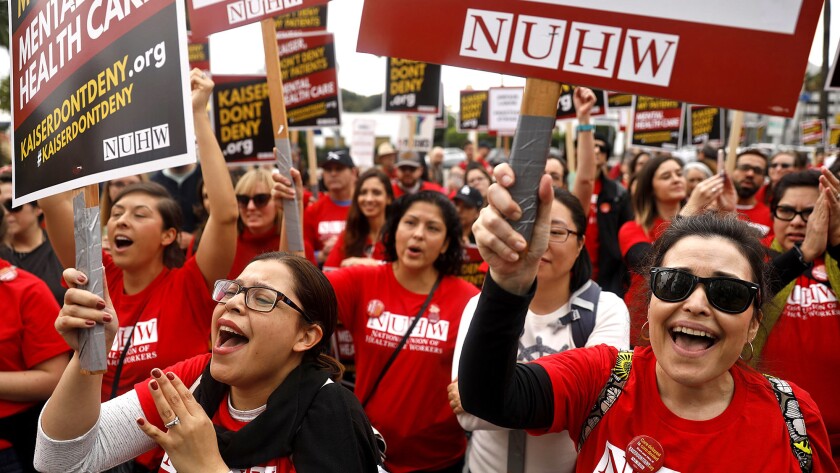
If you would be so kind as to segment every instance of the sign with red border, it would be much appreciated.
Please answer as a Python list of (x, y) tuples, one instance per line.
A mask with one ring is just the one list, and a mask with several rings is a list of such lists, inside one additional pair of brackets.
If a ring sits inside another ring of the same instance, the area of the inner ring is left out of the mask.
[(204, 36), (242, 26), (268, 18), (272, 18), (306, 8), (327, 4), (329, 0), (189, 0), (189, 7), (190, 25), (193, 33)]
[[(764, 0), (705, 0), (701, 2), (675, 2), (668, 0), (600, 0), (594, 3), (590, 0), (421, 0), (415, 1), (365, 0), (357, 51), (561, 82), (635, 94), (660, 97), (767, 114), (793, 116), (811, 44), (823, 4), (822, 0), (781, 0), (769, 8)], [(763, 75), (772, 75), (773, 80), (756, 80)], [(395, 17), (412, 21), (394, 21)]]

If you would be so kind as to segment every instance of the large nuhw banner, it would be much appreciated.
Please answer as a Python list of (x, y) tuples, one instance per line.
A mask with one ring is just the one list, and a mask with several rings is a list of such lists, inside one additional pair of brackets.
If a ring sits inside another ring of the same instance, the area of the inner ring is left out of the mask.
[(205, 36), (252, 23), (265, 19), (284, 15), (305, 8), (328, 4), (328, 0), (190, 0), (190, 25), (193, 32), (201, 36)]
[(186, 25), (182, 3), (171, 0), (148, 0), (144, 2), (30, 0), (10, 4), (12, 72), (10, 77), (13, 123), (14, 205), (78, 187), (128, 175), (194, 162), (195, 156), (187, 62)]
[[(549, 80), (635, 94), (667, 98), (774, 115), (793, 116), (814, 33), (823, 4), (822, 0), (710, 0), (683, 2), (668, 0), (499, 0), (365, 0), (357, 50), (362, 52)], [(408, 17), (412, 21), (393, 21)]]

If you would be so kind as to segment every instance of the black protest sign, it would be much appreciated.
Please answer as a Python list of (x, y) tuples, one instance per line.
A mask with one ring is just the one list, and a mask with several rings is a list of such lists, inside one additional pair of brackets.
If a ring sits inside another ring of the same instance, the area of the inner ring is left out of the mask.
[(67, 190), (120, 177), (195, 162), (187, 61), (186, 24), (182, 5), (171, 0), (150, 0), (123, 10), (121, 4), (109, 2), (107, 7), (100, 2), (57, 3), (45, 0), (12, 3), (11, 13), (13, 150), (14, 196), (16, 205)]
[(340, 125), (340, 115), (339, 88), (337, 82), (334, 38), (332, 34), (310, 34), (294, 37), (285, 37), (277, 40), (282, 75), (284, 99), (289, 129), (301, 129)]
[(489, 95), (487, 91), (463, 90), (460, 93), (460, 104), (459, 111), (458, 130), (462, 132), (475, 131), (486, 131), (488, 126), (489, 119), (488, 106)]
[(486, 273), (481, 267), (484, 262), (475, 244), (468, 244), (463, 246), (463, 261), (458, 273), (458, 277), (474, 285), (480, 289), (485, 281)]
[(643, 96), (637, 96), (634, 101), (633, 129), (631, 142), (631, 146), (651, 147), (671, 150), (678, 149), (681, 145), (683, 118), (683, 103), (674, 100)]
[(719, 107), (715, 107), (702, 105), (690, 105), (688, 108), (688, 126), (690, 145), (702, 145), (709, 141), (723, 141), (724, 137), (723, 132), (724, 110)]
[(264, 76), (214, 76), (215, 86), (213, 94), (213, 115), (216, 136), (228, 164), (243, 164), (274, 161), (273, 149), (274, 143), (269, 98), (268, 85)]
[(438, 65), (396, 58), (388, 58), (386, 76), (386, 91), (384, 99), (384, 111), (389, 112), (418, 113), (427, 113), (434, 114), (438, 112), (439, 103), (441, 72), (441, 67)]
[[(576, 119), (576, 110), (573, 98), (575, 86), (567, 84), (562, 84), (560, 99), (559, 97), (556, 119), (560, 120)], [(607, 100), (605, 91), (596, 89), (592, 89), (596, 97), (596, 102), (592, 108), (589, 116), (602, 116), (606, 114), (607, 110), (606, 104)]]
[(629, 94), (614, 92), (608, 92), (607, 103), (608, 101), (608, 107), (616, 109), (619, 108), (632, 108), (633, 103), (633, 94)]
[(189, 68), (197, 68), (206, 71), (210, 70), (209, 40), (205, 37), (198, 37), (192, 33), (188, 33), (188, 50)]

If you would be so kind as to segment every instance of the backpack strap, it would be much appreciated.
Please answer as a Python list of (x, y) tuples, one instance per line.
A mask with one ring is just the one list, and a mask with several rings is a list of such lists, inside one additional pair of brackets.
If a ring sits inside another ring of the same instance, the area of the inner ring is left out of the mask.
[(588, 286), (585, 290), (572, 300), (572, 306), (578, 309), (573, 309), (573, 313), (578, 311), (579, 317), (572, 326), (572, 336), (576, 348), (580, 348), (585, 347), (589, 337), (593, 331), (595, 326), (598, 303), (600, 297), (601, 289), (597, 283), (590, 281)]
[(578, 442), (577, 449), (580, 452), (585, 441), (603, 417), (615, 402), (623, 391), (623, 388), (628, 379), (632, 365), (633, 351), (619, 351), (617, 355), (615, 364), (605, 385), (601, 391), (592, 409), (583, 424)]
[(763, 374), (768, 380), (780, 406), (783, 418), (790, 436), (790, 445), (793, 455), (797, 458), (800, 468), (803, 473), (811, 473), (813, 465), (812, 450), (806, 430), (804, 417), (802, 413), (797, 399), (790, 384), (783, 380), (770, 375)]

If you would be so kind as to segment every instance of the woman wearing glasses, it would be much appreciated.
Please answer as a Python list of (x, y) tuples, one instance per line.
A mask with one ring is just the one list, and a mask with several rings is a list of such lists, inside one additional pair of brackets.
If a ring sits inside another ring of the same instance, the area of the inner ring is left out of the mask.
[(756, 196), (757, 199), (767, 204), (771, 202), (774, 193), (774, 189), (778, 184), (782, 177), (789, 174), (805, 170), (807, 166), (807, 160), (806, 156), (795, 151), (779, 151), (768, 160), (768, 172), (769, 182), (760, 189)]
[[(605, 344), (624, 350), (628, 349), (629, 319), (627, 309), (622, 299), (612, 293), (604, 291), (591, 279), (591, 265), (588, 253), (584, 249), (586, 222), (586, 215), (578, 199), (566, 190), (554, 189), (550, 217), (549, 244), (539, 263), (537, 274), (537, 289), (529, 305), (517, 351), (517, 362), (530, 362), (541, 357), (575, 348), (595, 346)], [(449, 386), (450, 404), (464, 429), (472, 432), (467, 461), (470, 470), (475, 472), (508, 471), (563, 473), (573, 471), (576, 459), (575, 447), (566, 432), (538, 437), (526, 437), (525, 431), (513, 431), (491, 424), (463, 411), (460, 406), (456, 381)], [(459, 360), (464, 340), (479, 298), (475, 296), (466, 307), (460, 325), (452, 373), (453, 379), (457, 378)], [(510, 469), (513, 461), (518, 461), (521, 469)], [(517, 456), (518, 449), (524, 449), (525, 456)]]
[[(164, 369), (152, 368), (150, 378), (138, 383), (128, 393), (101, 405), (98, 394), (103, 377), (80, 375), (77, 354), (72, 360), (42, 414), (38, 440), (37, 469), (50, 472), (98, 471), (138, 455), (159, 444), (166, 452), (159, 470), (186, 472), (272, 471), (277, 472), (377, 472), (378, 455), (375, 439), (360, 404), (350, 392), (332, 381), (341, 376), (342, 366), (324, 353), (337, 320), (336, 297), (327, 279), (304, 258), (274, 252), (256, 257), (235, 281), (218, 280), (212, 289), (212, 353), (194, 357)], [(117, 335), (117, 315), (107, 296), (104, 300), (86, 291), (69, 289), (65, 305), (54, 325), (67, 342), (78, 352), (77, 330), (98, 321), (104, 323), (109, 341)], [(64, 275), (71, 288), (85, 275), (70, 268)]]
[(829, 376), (825, 376), (825, 366), (833, 366), (840, 361), (835, 342), (840, 331), (840, 306), (837, 301), (837, 289), (840, 285), (840, 273), (837, 263), (840, 258), (840, 205), (837, 195), (840, 190), (840, 183), (832, 173), (822, 170), (822, 177), (818, 171), (806, 171), (783, 176), (776, 187), (771, 205), (775, 237), (770, 248), (776, 255), (773, 261), (778, 277), (773, 288), (777, 295), (763, 307), (765, 329), (760, 332), (754, 344), (756, 360), (760, 368), (797, 383), (812, 394), (824, 418), (834, 452), (835, 461), (840, 461), (840, 408), (835, 400), (839, 385)]
[[(463, 409), (500, 426), (528, 429), (537, 434), (568, 430), (580, 449), (575, 471), (804, 471), (800, 459), (812, 472), (836, 472), (823, 422), (811, 397), (797, 386), (779, 383), (777, 392), (770, 381), (738, 360), (743, 352), (746, 358), (762, 317), (759, 309), (768, 291), (763, 249), (754, 230), (734, 217), (722, 217), (709, 213), (674, 220), (654, 244), (650, 268), (651, 290), (646, 323), (651, 345), (622, 354), (606, 345), (550, 355), (528, 364), (515, 363), (517, 341), (533, 291), (538, 264), (547, 247), (551, 196), (547, 177), (538, 188), (541, 203), (533, 237), (528, 246), (503, 218), (517, 217), (518, 207), (500, 185), (491, 188), (491, 204), (496, 212), (484, 212), (475, 227), (480, 249), (491, 267), (460, 359), (459, 386)], [(513, 181), (512, 171), (507, 167), (496, 170), (498, 182)], [(749, 442), (748, 452), (733, 446)], [(795, 396), (799, 408), (794, 410), (790, 393)], [(809, 443), (802, 445), (803, 426)], [(786, 402), (783, 410), (776, 393)], [(801, 448), (794, 449), (791, 436)]]

